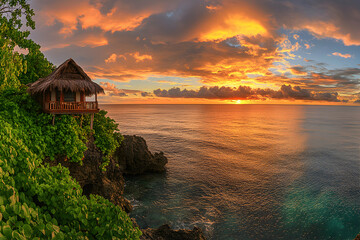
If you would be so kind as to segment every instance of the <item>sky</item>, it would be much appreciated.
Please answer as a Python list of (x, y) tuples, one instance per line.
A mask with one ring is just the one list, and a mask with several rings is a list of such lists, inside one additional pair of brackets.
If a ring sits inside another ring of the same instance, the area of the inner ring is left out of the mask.
[(105, 94), (98, 97), (100, 103), (197, 103), (242, 103), (329, 104), (351, 105), (360, 104), (360, 1), (356, 0), (174, 0), (51, 0), (30, 0), (35, 12), (36, 29), (29, 36), (42, 46), (42, 50), (47, 58), (55, 65), (59, 65), (69, 58), (73, 58), (87, 73), (96, 82), (104, 88)]

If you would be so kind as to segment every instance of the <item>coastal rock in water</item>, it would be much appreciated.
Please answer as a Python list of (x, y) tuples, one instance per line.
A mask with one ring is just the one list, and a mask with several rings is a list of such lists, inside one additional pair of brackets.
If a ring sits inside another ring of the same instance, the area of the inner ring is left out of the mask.
[(157, 229), (150, 229), (152, 228), (144, 229), (142, 231), (143, 235), (139, 239), (146, 240), (205, 240), (205, 238), (200, 228), (194, 227), (193, 230), (183, 230), (185, 229), (177, 230), (172, 230), (168, 224), (166, 224), (161, 226)]
[(130, 202), (122, 196), (123, 194), (125, 182), (122, 173), (120, 169), (113, 160), (111, 160), (105, 172), (101, 171), (100, 166), (101, 165), (103, 156), (100, 150), (95, 145), (92, 137), (87, 144), (88, 150), (84, 154), (83, 164), (82, 166), (78, 163), (69, 162), (64, 159), (58, 159), (48, 162), (52, 165), (56, 165), (59, 163), (68, 168), (72, 177), (74, 177), (83, 189), (83, 194), (87, 196), (91, 194), (96, 194), (104, 197), (113, 203), (122, 207), (126, 212), (130, 212), (132, 209)]
[(117, 150), (115, 154), (116, 161), (118, 162), (123, 173), (128, 174), (141, 174), (147, 172), (161, 172), (165, 171), (165, 166), (168, 161), (163, 152), (152, 154), (148, 149), (146, 142), (142, 137), (134, 135), (132, 136), (128, 135), (124, 135), (124, 140), (121, 145)]

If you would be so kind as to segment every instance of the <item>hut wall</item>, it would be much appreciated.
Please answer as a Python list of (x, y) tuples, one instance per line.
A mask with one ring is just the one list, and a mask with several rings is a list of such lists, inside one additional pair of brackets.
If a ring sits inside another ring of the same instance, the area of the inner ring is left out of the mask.
[(47, 109), (45, 110), (49, 109), (49, 105), (48, 103), (51, 99), (51, 95), (52, 95), (50, 91), (45, 91), (44, 94), (45, 95), (44, 98), (45, 101), (43, 103), (44, 109)]
[(52, 91), (51, 92), (51, 99), (49, 100), (53, 101), (56, 101), (56, 91), (54, 90)]
[(81, 101), (80, 96), (80, 92), (76, 92), (76, 102), (80, 102)]
[(51, 100), (51, 95), (50, 91), (46, 91), (45, 94), (45, 101), (48, 102)]

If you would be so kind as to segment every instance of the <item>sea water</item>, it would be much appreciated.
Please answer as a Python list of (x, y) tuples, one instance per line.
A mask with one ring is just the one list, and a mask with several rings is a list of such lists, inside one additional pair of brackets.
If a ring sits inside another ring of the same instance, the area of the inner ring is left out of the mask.
[(360, 107), (330, 106), (272, 105), (102, 105), (101, 107), (109, 112), (109, 116), (117, 120), (122, 134), (137, 135), (145, 138), (151, 151), (163, 151), (168, 158), (167, 172), (162, 174), (150, 174), (126, 178), (125, 196), (132, 202), (134, 209), (131, 214), (142, 228), (150, 227), (155, 228), (168, 222), (175, 229), (199, 226), (210, 239), (353, 239), (360, 231)]

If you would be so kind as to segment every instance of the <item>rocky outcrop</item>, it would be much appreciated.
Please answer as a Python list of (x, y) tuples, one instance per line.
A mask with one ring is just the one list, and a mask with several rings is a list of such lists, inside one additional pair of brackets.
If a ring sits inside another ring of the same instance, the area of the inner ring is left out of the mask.
[(172, 230), (169, 225), (165, 224), (166, 225), (163, 225), (157, 229), (152, 229), (150, 228), (141, 230), (143, 234), (140, 238), (140, 239), (145, 240), (205, 240), (205, 238), (200, 228), (194, 227), (193, 230)]
[[(88, 149), (84, 154), (83, 164), (70, 162), (65, 158), (59, 158), (53, 161), (45, 160), (51, 165), (56, 165), (60, 163), (69, 169), (71, 177), (74, 177), (83, 189), (83, 194), (88, 196), (91, 194), (96, 194), (104, 197), (113, 203), (122, 207), (122, 209), (129, 213), (132, 209), (130, 202), (123, 197), (124, 185), (125, 185), (123, 173), (130, 174), (141, 174), (147, 172), (161, 172), (165, 171), (165, 166), (167, 159), (162, 152), (153, 154), (149, 151), (146, 142), (142, 137), (136, 136), (124, 136), (124, 140), (122, 144), (116, 151), (114, 158), (111, 159), (106, 171), (101, 171), (100, 167), (102, 163), (103, 153), (95, 146), (93, 137), (89, 139), (87, 145)], [(195, 227), (193, 230), (172, 230), (168, 225), (164, 225), (157, 229), (143, 229), (141, 239), (146, 240), (199, 240), (205, 239), (201, 230)], [(132, 219), (134, 226), (138, 226), (135, 219)]]
[(168, 161), (163, 152), (152, 154), (149, 150), (145, 140), (141, 136), (132, 135), (134, 136), (124, 135), (124, 139), (121, 145), (117, 150), (115, 156), (116, 161), (119, 165), (122, 172), (126, 174), (142, 174), (148, 172), (161, 172), (165, 171), (165, 166)]
[(91, 194), (99, 194), (113, 203), (122, 207), (126, 212), (130, 212), (132, 209), (130, 202), (123, 197), (124, 186), (125, 184), (121, 170), (113, 160), (110, 161), (106, 171), (101, 171), (100, 166), (102, 163), (103, 156), (100, 150), (95, 146), (93, 137), (87, 143), (88, 150), (84, 154), (83, 164), (70, 162), (63, 158), (48, 162), (52, 165), (56, 165), (60, 163), (69, 169), (71, 177), (74, 177), (83, 189), (83, 194), (88, 196)]

